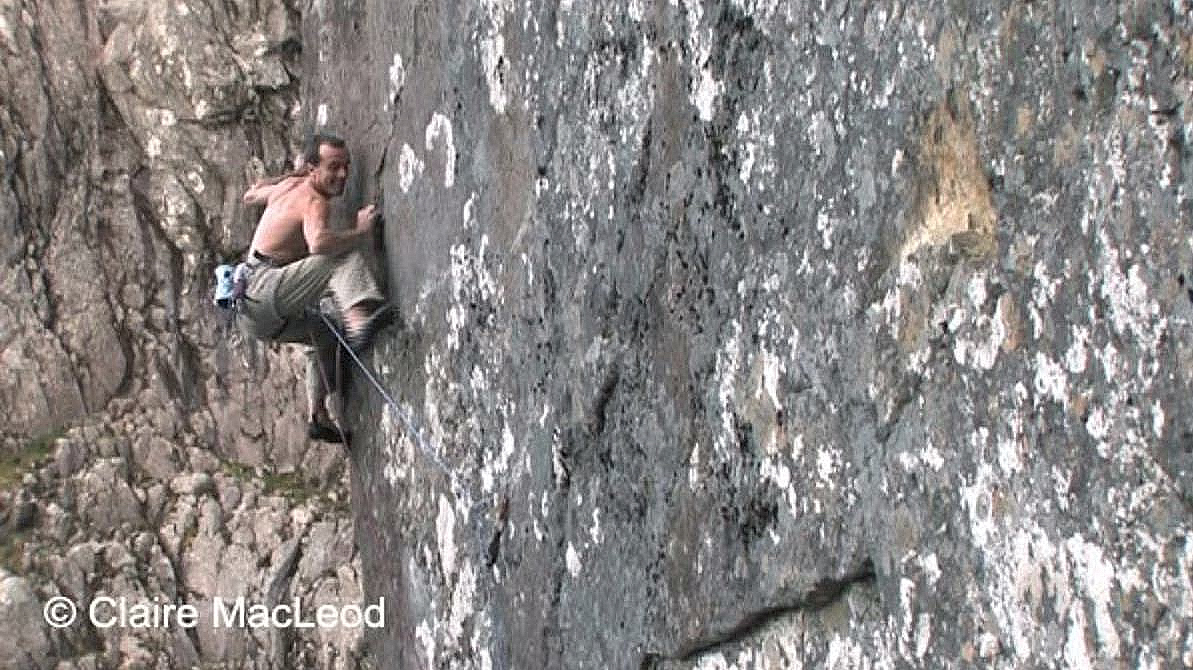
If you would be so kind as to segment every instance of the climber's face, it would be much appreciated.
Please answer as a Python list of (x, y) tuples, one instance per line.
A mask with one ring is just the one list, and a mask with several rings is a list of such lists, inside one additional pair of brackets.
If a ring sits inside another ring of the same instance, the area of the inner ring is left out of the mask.
[(348, 175), (350, 159), (347, 149), (336, 147), (323, 143), (319, 148), (319, 162), (311, 168), (312, 185), (322, 194), (329, 197), (339, 195), (343, 193)]

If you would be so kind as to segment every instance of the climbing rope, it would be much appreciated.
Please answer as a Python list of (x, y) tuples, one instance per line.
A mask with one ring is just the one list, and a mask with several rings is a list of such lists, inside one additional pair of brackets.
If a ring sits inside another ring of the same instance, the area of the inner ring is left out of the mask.
[(455, 479), (451, 471), (437, 453), (430, 449), (413, 419), (408, 412), (404, 411), (364, 362), (360, 358), (344, 338), (339, 330), (323, 312), (316, 310), (319, 317), (372, 385), (378, 392), (387, 405), (397, 417), (420, 450), (455, 484)]
[(466, 516), (471, 522), (475, 543), (479, 552), (484, 552), (487, 546), (480, 527), (482, 520), (476, 512), (482, 500), (472, 500), (470, 496), (465, 495), (463, 484), (437, 453), (431, 450), (410, 413), (404, 411), (388, 391), (378, 380), (376, 376), (355, 352), (332, 321), (322, 312), (316, 310), (320, 318), (371, 384), (378, 392), (387, 405), (403, 424), (417, 446), (438, 469), (447, 477), (453, 496), (467, 506)]
[[(484, 527), (485, 520), (479, 511), (483, 501), (465, 495), (463, 484), (446, 465), (437, 453), (430, 449), (413, 419), (397, 402), (347, 342), (337, 327), (322, 311), (314, 310), (339, 343), (340, 347), (348, 354), (385, 402), (403, 424), (417, 446), (447, 478), (453, 496), (467, 508), (459, 510), (463, 514), (462, 525), (472, 537), (472, 542), (480, 564), (492, 566), (496, 558), (495, 550), (504, 526), (504, 518), (494, 521), (493, 534), (487, 533)], [(499, 515), (504, 516), (505, 512), (501, 511)]]

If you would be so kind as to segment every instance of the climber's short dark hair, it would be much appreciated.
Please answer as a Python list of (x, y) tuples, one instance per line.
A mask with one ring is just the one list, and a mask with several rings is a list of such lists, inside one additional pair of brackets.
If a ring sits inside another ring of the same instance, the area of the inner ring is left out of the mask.
[(340, 149), (346, 149), (346, 142), (341, 138), (329, 133), (313, 133), (309, 137), (305, 145), (303, 158), (307, 165), (313, 166), (317, 166), (320, 161), (319, 150), (321, 146), (326, 145)]

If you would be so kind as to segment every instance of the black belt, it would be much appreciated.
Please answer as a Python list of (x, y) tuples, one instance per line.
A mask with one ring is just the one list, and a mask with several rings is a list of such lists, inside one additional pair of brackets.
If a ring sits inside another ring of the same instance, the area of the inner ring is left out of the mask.
[(280, 267), (280, 264), (273, 258), (255, 249), (251, 253), (251, 257), (254, 259), (272, 267)]

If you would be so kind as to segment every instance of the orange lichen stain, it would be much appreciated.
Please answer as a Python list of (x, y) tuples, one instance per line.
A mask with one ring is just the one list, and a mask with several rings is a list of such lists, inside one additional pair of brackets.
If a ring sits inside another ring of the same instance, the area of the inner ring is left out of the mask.
[(937, 105), (927, 119), (914, 154), (917, 166), (912, 198), (900, 249), (900, 257), (905, 259), (923, 247), (937, 247), (952, 243), (963, 254), (970, 257), (983, 257), (991, 254), (995, 247), (996, 216), (987, 179), (979, 163), (979, 152), (972, 115), (967, 101), (959, 95), (952, 94)]
[(1022, 342), (1024, 328), (1019, 307), (1009, 293), (1001, 295), (997, 304), (998, 314), (1006, 328), (1006, 333), (1001, 346), (1003, 351), (1009, 353), (1017, 349)]

